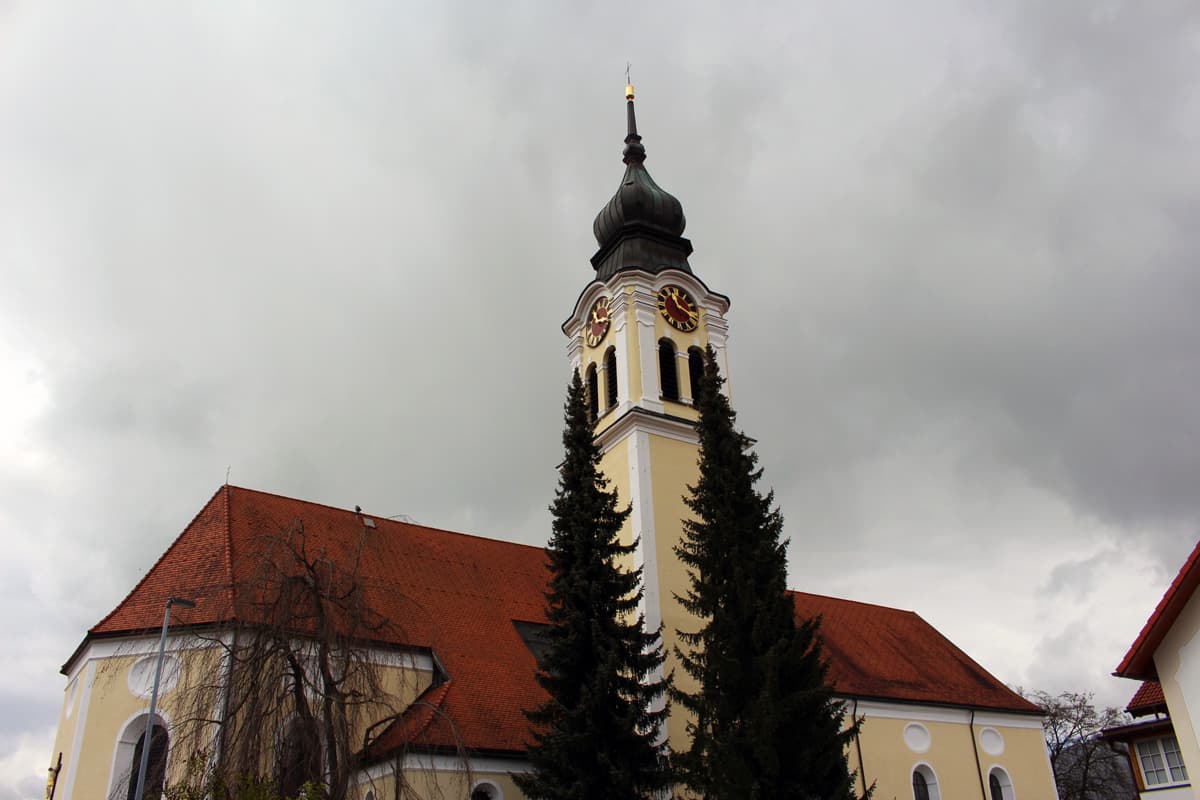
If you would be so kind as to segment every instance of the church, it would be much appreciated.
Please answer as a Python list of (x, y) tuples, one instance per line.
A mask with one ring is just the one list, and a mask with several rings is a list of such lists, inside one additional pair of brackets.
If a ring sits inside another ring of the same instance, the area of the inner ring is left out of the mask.
[[(262, 628), (268, 593), (276, 609), (295, 614), (306, 586), (352, 586), (326, 597), (355, 598), (353, 623), (340, 606), (333, 627), (352, 627), (356, 662), (371, 665), (372, 694), (346, 728), (354, 745), (346, 796), (360, 800), (399, 798), (522, 799), (511, 775), (525, 771), (529, 726), (523, 712), (540, 704), (545, 695), (535, 679), (548, 575), (542, 549), (383, 518), (363, 509), (341, 509), (246, 488), (221, 485), (122, 602), (91, 628), (61, 668), (67, 680), (46, 790), (56, 800), (132, 799), (142, 751), (149, 749), (148, 787), (155, 792), (186, 779), (197, 758), (225, 758), (241, 726), (229, 723), (240, 707), (239, 637)], [(696, 477), (698, 444), (692, 398), (704, 348), (712, 347), (724, 375), (730, 376), (728, 298), (712, 289), (691, 269), (682, 204), (651, 178), (636, 123), (633, 89), (627, 86), (624, 174), (616, 192), (595, 218), (593, 270), (563, 325), (568, 366), (584, 378), (605, 474), (632, 511), (620, 536), (637, 544), (629, 566), (643, 569), (645, 624), (663, 629), (666, 653), (672, 653), (679, 631), (697, 627), (674, 597), (685, 592), (688, 575), (673, 551), (688, 512), (682, 495)], [(1040, 710), (1008, 688), (913, 612), (798, 591), (791, 593), (798, 619), (820, 616), (830, 679), (849, 716), (863, 721), (847, 752), (859, 796), (874, 786), (874, 798), (1052, 800), (1057, 796), (1043, 739)], [(297, 710), (274, 707), (252, 736), (279, 764), (263, 766), (287, 786), (296, 765), (329, 763), (321, 753), (296, 756)], [(275, 686), (290, 676), (316, 687), (322, 626), (315, 612), (287, 629), (305, 657), (286, 656), (291, 672), (254, 674), (250, 684)], [(687, 747), (686, 717), (673, 709), (666, 734), (673, 750)], [(208, 727), (203, 742), (184, 732), (200, 716)], [(294, 697), (307, 707), (312, 691)]]

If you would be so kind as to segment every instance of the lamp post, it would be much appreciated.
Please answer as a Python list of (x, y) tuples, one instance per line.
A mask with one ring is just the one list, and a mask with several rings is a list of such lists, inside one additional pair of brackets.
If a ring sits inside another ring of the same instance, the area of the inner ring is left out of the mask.
[(174, 604), (186, 608), (195, 608), (194, 601), (176, 597), (169, 597), (166, 602), (161, 632), (158, 655), (149, 711), (143, 742), (135, 795), (136, 800), (144, 800), (143, 796), (151, 746), (152, 732), (165, 649), (165, 642), (169, 625), (171, 608)]

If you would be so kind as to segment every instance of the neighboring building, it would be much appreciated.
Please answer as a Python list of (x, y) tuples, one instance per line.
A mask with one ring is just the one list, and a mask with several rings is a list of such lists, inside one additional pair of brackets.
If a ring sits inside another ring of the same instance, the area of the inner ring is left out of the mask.
[(1145, 749), (1149, 760), (1134, 773), (1150, 789), (1159, 784), (1170, 787), (1188, 786), (1179, 793), (1200, 799), (1200, 793), (1189, 785), (1186, 765), (1200, 764), (1200, 737), (1197, 726), (1200, 721), (1200, 598), (1196, 597), (1196, 589), (1200, 581), (1200, 542), (1198, 542), (1117, 668), (1115, 675), (1149, 682), (1158, 689), (1143, 687), (1134, 698), (1140, 704), (1145, 706), (1145, 699), (1138, 699), (1144, 690), (1150, 697), (1160, 696), (1163, 708), (1168, 714), (1166, 733), (1156, 740), (1160, 753), (1157, 760), (1150, 754), (1154, 747), (1148, 739)]
[[(365, 759), (355, 780), (358, 798), (392, 798), (399, 776), (415, 796), (502, 800), (521, 798), (509, 775), (524, 770), (529, 725), (522, 714), (545, 697), (534, 677), (548, 576), (542, 549), (429, 528), (224, 485), (117, 608), (92, 628), (62, 670), (69, 680), (53, 757), (62, 756), (56, 799), (125, 798), (145, 727), (157, 629), (169, 596), (194, 600), (197, 607), (179, 615), (168, 643), (171, 667), (151, 744), (151, 754), (165, 753), (167, 782), (181, 776), (189, 753), (171, 750), (189, 685), (217, 681), (230, 670), (226, 652), (237, 625), (255, 624), (261, 612), (261, 583), (256, 581), (266, 541), (303, 537), (304, 548), (331, 571), (350, 567), (366, 607), (394, 625), (363, 641), (389, 692), (356, 730)], [(697, 444), (691, 395), (702, 347), (712, 346), (727, 377), (727, 298), (711, 290), (691, 271), (682, 205), (648, 176), (630, 88), (624, 178), (616, 194), (596, 218), (595, 278), (583, 289), (565, 325), (570, 365), (586, 378), (605, 472), (633, 510), (622, 537), (639, 542), (630, 564), (644, 569), (643, 612), (650, 627), (662, 625), (669, 654), (680, 630), (698, 627), (674, 598), (686, 587), (686, 573), (673, 552), (687, 511), (681, 497), (696, 475)], [(1015, 800), (1051, 800), (1056, 797), (1037, 708), (1007, 688), (914, 613), (797, 591), (793, 596), (798, 617), (821, 616), (831, 680), (851, 715), (864, 721), (849, 754), (851, 764), (881, 798)], [(281, 763), (291, 763), (292, 720), (281, 716), (259, 735), (273, 738)], [(686, 720), (681, 710), (670, 717), (668, 736), (674, 749), (686, 746)], [(225, 710), (216, 701), (210, 715), (220, 721)]]
[(1103, 739), (1126, 744), (1130, 772), (1140, 797), (1164, 800), (1193, 797), (1190, 782), (1160, 684), (1153, 681), (1144, 681), (1125, 708), (1138, 722), (1104, 730)]

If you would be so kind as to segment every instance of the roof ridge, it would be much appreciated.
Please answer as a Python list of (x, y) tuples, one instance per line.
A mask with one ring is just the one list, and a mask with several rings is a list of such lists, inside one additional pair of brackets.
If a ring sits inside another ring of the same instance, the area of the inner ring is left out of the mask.
[(915, 611), (903, 609), (891, 606), (824, 594), (791, 589), (787, 589), (786, 592), (792, 595), (803, 595), (816, 598), (823, 598), (845, 603), (874, 608), (879, 608), (920, 617)]
[(984, 674), (996, 680), (999, 685), (1013, 697), (1019, 699), (1033, 707), (1038, 708), (1036, 703), (1025, 697), (1006, 683), (998, 679), (987, 669), (951, 640), (936, 627), (915, 612), (911, 612), (934, 632), (940, 638), (961, 657)]
[[(543, 546), (533, 545), (461, 531), (447, 529), (415, 522), (408, 522), (374, 514), (366, 511), (360, 511), (361, 516), (370, 518), (379, 523), (411, 528), (418, 528), (438, 533), (464, 537), (537, 550), (545, 550)], [(246, 493), (272, 497), (291, 502), (352, 514), (356, 513), (353, 509), (345, 508), (325, 503), (298, 498), (272, 492), (229, 484), (225, 484), (225, 488)]]
[[(196, 523), (200, 516), (205, 513), (221, 493), (221, 489), (226, 487), (218, 488), (181, 530), (159, 557), (143, 574), (130, 591), (114, 606), (112, 610), (88, 629), (88, 634), (100, 627), (120, 611), (125, 605), (138, 591), (154, 572), (157, 567), (165, 560), (180, 543), (183, 538)], [(227, 496), (226, 512), (226, 525), (228, 525), (229, 508)]]

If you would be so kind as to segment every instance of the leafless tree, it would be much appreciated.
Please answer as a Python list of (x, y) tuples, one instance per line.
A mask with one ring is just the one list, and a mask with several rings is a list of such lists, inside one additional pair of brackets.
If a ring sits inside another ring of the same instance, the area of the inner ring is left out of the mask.
[(1128, 722), (1128, 715), (1113, 707), (1096, 708), (1093, 693), (1064, 692), (1055, 696), (1041, 691), (1022, 693), (1041, 708), (1045, 716), (1044, 735), (1059, 794), (1060, 800), (1127, 800), (1136, 796), (1125, 751), (1100, 738), (1102, 730)]
[(395, 643), (405, 641), (398, 621), (384, 617), (370, 602), (392, 588), (364, 578), (365, 559), (377, 557), (373, 545), (378, 534), (366, 526), (355, 542), (333, 541), (327, 536), (311, 536), (300, 519), (286, 529), (253, 537), (239, 557), (227, 620), (197, 635), (196, 649), (204, 666), (188, 669), (188, 681), (177, 690), (183, 709), (177, 710), (171, 751), (192, 754), (187, 777), (173, 789), (176, 797), (298, 797), (346, 800), (371, 738), (402, 712), (416, 691), (411, 652)]

